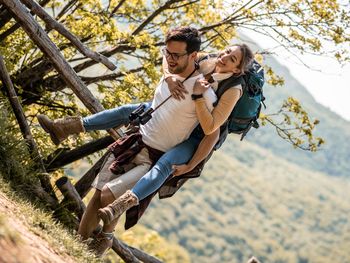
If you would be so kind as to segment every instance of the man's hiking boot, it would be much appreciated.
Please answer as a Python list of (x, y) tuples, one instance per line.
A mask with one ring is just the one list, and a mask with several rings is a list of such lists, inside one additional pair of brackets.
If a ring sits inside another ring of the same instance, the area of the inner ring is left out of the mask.
[(100, 233), (96, 235), (96, 236), (88, 245), (89, 249), (93, 251), (96, 255), (98, 257), (102, 257), (105, 253), (106, 251), (112, 247), (113, 241), (113, 237), (114, 237), (113, 233), (106, 233), (102, 231)]
[(109, 224), (116, 218), (120, 217), (123, 213), (124, 212), (130, 208), (136, 205), (138, 205), (139, 201), (137, 196), (132, 192), (132, 191), (128, 190), (126, 192), (112, 203), (105, 207), (98, 210), (98, 215), (103, 221), (105, 225)]
[(39, 123), (44, 130), (48, 133), (49, 133), (51, 139), (55, 145), (58, 145), (70, 135), (73, 134), (78, 134), (81, 132), (85, 132), (85, 130), (83, 126), (82, 119), (81, 117), (75, 116), (63, 118), (62, 119), (52, 120), (45, 115), (41, 114), (37, 116)]

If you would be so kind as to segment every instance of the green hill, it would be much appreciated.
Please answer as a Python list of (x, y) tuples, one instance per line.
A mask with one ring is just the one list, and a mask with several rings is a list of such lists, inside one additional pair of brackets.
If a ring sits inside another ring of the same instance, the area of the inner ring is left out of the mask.
[(348, 217), (350, 210), (349, 180), (343, 178), (331, 177), (321, 173), (309, 171), (292, 164), (264, 149), (246, 141), (242, 143), (231, 137), (222, 151), (216, 153), (207, 165), (202, 177), (187, 183), (184, 188), (172, 198), (164, 201), (155, 201), (140, 223), (156, 230), (163, 236), (178, 243), (189, 251), (193, 262), (244, 262), (252, 255), (257, 256), (262, 262), (275, 263), (288, 262), (292, 263), (323, 262), (345, 263), (350, 261), (348, 250), (350, 246), (350, 225)]

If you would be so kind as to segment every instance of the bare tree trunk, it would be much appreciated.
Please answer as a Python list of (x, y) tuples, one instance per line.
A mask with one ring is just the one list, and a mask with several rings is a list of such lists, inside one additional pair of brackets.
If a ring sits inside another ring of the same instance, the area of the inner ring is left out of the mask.
[(44, 164), (40, 155), (36, 144), (31, 133), (29, 126), (27, 123), (23, 110), (16, 93), (8, 73), (2, 56), (0, 54), (0, 72), (3, 83), (8, 93), (8, 97), (13, 110), (20, 127), (22, 133), (28, 147), (31, 157), (35, 163), (37, 168), (41, 172), (39, 177), (42, 187), (54, 198), (56, 198), (54, 191), (51, 185), (49, 177), (45, 169)]
[(103, 164), (105, 159), (110, 153), (111, 152), (107, 152), (81, 177), (75, 185), (75, 187), (81, 198), (84, 198), (90, 190), (91, 189), (91, 185), (95, 178), (99, 172)]
[[(10, 28), (4, 32), (0, 35), (0, 42), (2, 41), (8, 36), (15, 32), (20, 27), (19, 23), (16, 23)], [(7, 9), (5, 9), (3, 14), (1, 11), (0, 20), (0, 28), (6, 24), (12, 17), (10, 13), (9, 13)], [(39, 2), (40, 7), (41, 6), (45, 6), (50, 0), (43, 0)]]
[(119, 241), (122, 245), (127, 246), (132, 253), (139, 259), (143, 262), (156, 263), (161, 263), (163, 262), (154, 257), (147, 254), (140, 250), (130, 246), (126, 244), (119, 240)]
[(1, 0), (14, 15), (16, 20), (21, 24), (22, 28), (26, 31), (29, 36), (38, 46), (50, 59), (53, 63), (55, 68), (62, 76), (69, 86), (80, 99), (89, 110), (95, 113), (96, 112), (103, 110), (102, 105), (95, 99), (93, 95), (79, 78), (74, 71), (66, 61), (56, 46), (49, 38), (45, 32), (29, 13), (25, 7), (17, 0)]
[(113, 239), (113, 243), (112, 248), (125, 262), (130, 263), (138, 263), (141, 261), (139, 261), (125, 244), (122, 245), (120, 241), (118, 239), (114, 238)]
[(57, 150), (48, 157), (44, 162), (47, 171), (50, 172), (54, 171), (60, 168), (77, 160), (79, 160), (89, 155), (104, 149), (109, 145), (115, 141), (111, 136), (107, 136), (91, 142), (90, 142), (72, 150), (63, 149), (61, 148)]
[(67, 179), (69, 178), (64, 176), (57, 180), (55, 184), (59, 189), (63, 195), (64, 197), (63, 202), (62, 200), (61, 205), (63, 205), (63, 207), (67, 207), (70, 211), (74, 211), (74, 213), (79, 217), (77, 218), (81, 219), (86, 208), (85, 204), (84, 203), (80, 197), (79, 194), (71, 183), (69, 179)]

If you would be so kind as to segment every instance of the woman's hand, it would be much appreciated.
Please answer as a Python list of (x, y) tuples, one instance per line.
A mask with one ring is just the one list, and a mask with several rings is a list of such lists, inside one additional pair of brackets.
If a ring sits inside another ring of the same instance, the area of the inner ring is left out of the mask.
[(193, 90), (193, 94), (200, 95), (198, 94), (203, 94), (207, 89), (211, 87), (209, 83), (209, 82), (204, 79), (200, 79), (200, 80), (197, 79), (194, 86)]
[(165, 80), (168, 85), (169, 90), (172, 96), (177, 100), (185, 99), (185, 94), (189, 93), (188, 92), (185, 88), (181, 81), (172, 76), (170, 76), (165, 79)]
[(192, 170), (193, 168), (186, 164), (182, 164), (184, 165), (174, 165), (172, 166), (173, 170), (173, 175), (175, 176), (179, 176), (184, 174)]

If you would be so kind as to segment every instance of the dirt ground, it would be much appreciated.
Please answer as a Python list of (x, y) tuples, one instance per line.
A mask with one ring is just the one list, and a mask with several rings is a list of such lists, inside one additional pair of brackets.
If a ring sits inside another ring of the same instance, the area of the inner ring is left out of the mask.
[(4, 219), (2, 223), (7, 230), (10, 231), (10, 235), (4, 235), (0, 230), (0, 263), (70, 263), (75, 261), (67, 255), (63, 254), (55, 249), (53, 249), (47, 241), (31, 231), (27, 222), (24, 216), (18, 216), (19, 211), (15, 204), (10, 200), (0, 191), (0, 216)]

